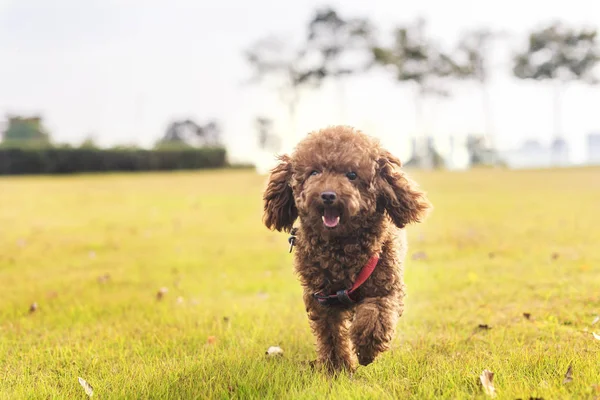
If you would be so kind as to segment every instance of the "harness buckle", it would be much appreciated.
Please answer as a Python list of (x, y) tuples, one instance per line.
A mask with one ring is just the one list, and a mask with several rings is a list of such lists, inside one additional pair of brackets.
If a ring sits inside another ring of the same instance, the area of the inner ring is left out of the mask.
[(347, 289), (343, 290), (339, 290), (336, 294), (336, 297), (338, 301), (342, 304), (349, 306), (355, 303), (349, 296), (348, 291)]

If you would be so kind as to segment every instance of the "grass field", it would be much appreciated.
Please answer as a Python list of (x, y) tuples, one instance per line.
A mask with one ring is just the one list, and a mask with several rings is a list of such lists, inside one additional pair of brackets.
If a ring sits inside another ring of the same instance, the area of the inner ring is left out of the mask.
[[(246, 171), (163, 174), (0, 178), (0, 399), (86, 398), (77, 378), (82, 377), (94, 387), (94, 398), (338, 399), (445, 398), (461, 399), (485, 398), (478, 377), (485, 368), (493, 371), (498, 398), (591, 399), (600, 396), (600, 345), (591, 332), (600, 333), (600, 323), (591, 324), (600, 311), (600, 168), (551, 171), (490, 171), (413, 173), (428, 193), (436, 209), (426, 223), (409, 228), (410, 251), (405, 275), (409, 293), (393, 349), (366, 368), (361, 367), (353, 377), (343, 376), (332, 380), (305, 367), (303, 362), (315, 358), (313, 343), (284, 234), (269, 232), (261, 223), (261, 193), (265, 178)], [(266, 357), (268, 346), (281, 346), (284, 357)], [(572, 382), (562, 382), (570, 364), (573, 372)], [(159, 301), (156, 293), (164, 286), (168, 290)], [(38, 310), (28, 312), (35, 301)]]

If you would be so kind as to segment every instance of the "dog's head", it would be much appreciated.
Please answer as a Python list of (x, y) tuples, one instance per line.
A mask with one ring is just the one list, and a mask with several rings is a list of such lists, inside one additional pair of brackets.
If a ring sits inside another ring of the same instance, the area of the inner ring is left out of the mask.
[(264, 197), (264, 222), (268, 228), (283, 231), (290, 231), (296, 218), (300, 217), (303, 224), (333, 234), (347, 235), (364, 225), (364, 221), (376, 213), (386, 213), (397, 227), (403, 228), (406, 224), (420, 222), (431, 206), (424, 193), (400, 170), (401, 164), (400, 160), (381, 147), (376, 140), (349, 127), (329, 127), (310, 134), (298, 144), (291, 156), (286, 155), (279, 157), (279, 164), (272, 170)]

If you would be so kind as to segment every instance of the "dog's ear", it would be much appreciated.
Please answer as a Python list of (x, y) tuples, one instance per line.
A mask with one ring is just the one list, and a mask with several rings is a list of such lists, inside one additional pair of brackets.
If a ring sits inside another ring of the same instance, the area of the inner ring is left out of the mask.
[(292, 166), (289, 155), (278, 156), (279, 163), (271, 172), (267, 186), (263, 196), (264, 204), (264, 215), (263, 220), (266, 226), (270, 229), (289, 232), (292, 228), (294, 222), (298, 216), (298, 211), (295, 204), (292, 189), (290, 183), (292, 175)]
[(400, 228), (404, 228), (406, 224), (421, 222), (426, 216), (428, 212), (432, 207), (424, 192), (400, 170), (401, 164), (400, 160), (387, 151), (383, 150), (377, 162), (377, 170), (376, 184), (379, 196), (378, 203), (378, 209), (387, 211), (394, 224)]

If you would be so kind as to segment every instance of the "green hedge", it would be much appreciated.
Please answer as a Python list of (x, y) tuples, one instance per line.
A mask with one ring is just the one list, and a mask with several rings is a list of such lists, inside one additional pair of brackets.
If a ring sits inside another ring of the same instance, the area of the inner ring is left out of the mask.
[(210, 168), (222, 168), (227, 166), (225, 149), (219, 148), (186, 149), (174, 150), (114, 150), (92, 149), (47, 148), (37, 149), (0, 148), (0, 175), (33, 174), (62, 174), (92, 172), (127, 171), (141, 171), (188, 170)]

